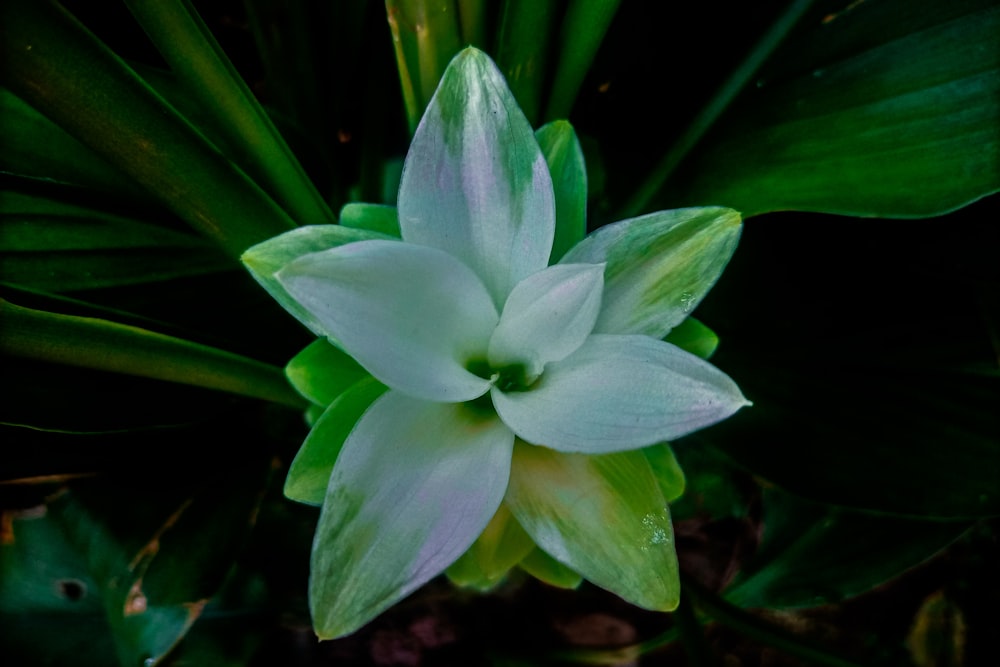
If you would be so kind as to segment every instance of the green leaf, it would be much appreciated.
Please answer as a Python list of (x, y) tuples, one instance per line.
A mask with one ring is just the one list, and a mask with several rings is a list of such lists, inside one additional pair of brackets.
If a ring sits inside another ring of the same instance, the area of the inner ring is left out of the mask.
[(411, 134), (415, 132), (417, 125), (439, 82), (448, 64), (462, 47), (459, 23), (459, 10), (455, 0), (386, 0), (386, 9), (393, 40), (406, 110)]
[(361, 203), (348, 203), (341, 209), (339, 221), (342, 226), (346, 227), (366, 230), (397, 238), (401, 237), (398, 214), (395, 206)]
[(270, 119), (244, 82), (188, 0), (172, 0), (151, 3), (128, 0), (127, 5), (186, 89), (195, 95), (203, 111), (209, 114), (215, 130), (228, 139), (227, 143), (236, 149), (231, 158), (257, 181), (300, 224), (334, 223), (333, 215)]
[(675, 326), (683, 321), (713, 286), (734, 252), (741, 233), (740, 215), (729, 208), (705, 207), (658, 212), (608, 225), (596, 231), (574, 247), (561, 259), (565, 263), (607, 263), (605, 274), (604, 305), (594, 333), (642, 334), (662, 338)]
[(0, 82), (114, 166), (128, 174), (186, 222), (216, 241), (230, 255), (236, 257), (250, 246), (296, 226), (284, 211), (145, 83), (137, 74), (61, 7), (50, 1), (36, 2), (17, 0), (3, 3), (0, 24)]
[(700, 321), (692, 317), (688, 317), (671, 330), (667, 335), (664, 340), (704, 359), (710, 359), (718, 346), (719, 340), (717, 335)]
[(305, 348), (288, 363), (284, 372), (294, 388), (303, 396), (316, 405), (326, 407), (350, 387), (370, 375), (351, 357), (331, 344), (324, 337), (315, 341)]
[(496, 62), (503, 73), (520, 107), (533, 126), (537, 124), (541, 108), (542, 87), (548, 73), (548, 55), (558, 4), (533, 0), (504, 0), (501, 11), (499, 32), (496, 50)]
[(0, 199), (0, 213), (4, 214), (0, 227), (0, 250), (4, 255), (4, 279), (30, 288), (62, 292), (152, 282), (233, 269), (232, 261), (206, 240), (196, 236), (98, 210), (8, 191)]
[(453, 564), (445, 571), (450, 581), (458, 585), (484, 591), (494, 588), (506, 575), (510, 569), (516, 565), (535, 548), (535, 544), (513, 516), (505, 503), (501, 505), (483, 532), (472, 546)]
[(4, 118), (0, 130), (3, 148), (0, 152), (0, 171), (27, 177), (77, 185), (105, 192), (122, 194), (133, 199), (142, 198), (146, 194), (120, 170), (82, 144), (6, 88), (0, 88), (0, 117)]
[(0, 299), (0, 327), (4, 332), (0, 351), (16, 357), (139, 376), (198, 386), (276, 402), (300, 408), (304, 402), (287, 383), (280, 369), (218, 349), (108, 320), (47, 312), (23, 307)]
[(556, 62), (554, 79), (545, 115), (547, 121), (567, 118), (577, 97), (578, 92), (619, 6), (621, 0), (577, 0), (568, 5), (560, 32), (559, 56)]
[(515, 446), (511, 475), (506, 501), (515, 517), (540, 548), (593, 583), (614, 593), (635, 605), (654, 610), (669, 611), (677, 606), (680, 590), (672, 526), (666, 504), (645, 456), (639, 451), (600, 455), (565, 454), (518, 441)]
[(587, 179), (586, 165), (580, 144), (571, 125), (565, 121), (555, 121), (536, 130), (535, 136), (541, 148), (550, 172), (555, 198), (556, 224), (552, 250), (549, 259), (550, 264), (556, 263), (575, 245), (583, 239), (586, 233)]
[(543, 582), (555, 587), (567, 589), (577, 589), (584, 579), (581, 575), (553, 558), (536, 546), (519, 564), (524, 571)]
[(777, 491), (769, 490), (764, 495), (764, 535), (762, 544), (726, 592), (727, 599), (742, 607), (807, 607), (834, 603), (868, 591), (926, 560), (955, 540), (968, 529), (969, 523), (933, 522), (878, 516), (807, 502)]
[(242, 255), (241, 260), (261, 286), (286, 310), (317, 335), (324, 335), (321, 328), (312, 316), (293, 299), (275, 277), (276, 273), (290, 262), (305, 255), (362, 240), (390, 238), (382, 234), (361, 229), (353, 229), (337, 225), (311, 225), (292, 230), (251, 247)]
[(1000, 9), (990, 0), (963, 0), (945, 5), (931, 1), (888, 0), (876, 3), (863, 3), (833, 15), (816, 14), (777, 52), (759, 76), (756, 87), (744, 92), (655, 201), (656, 206), (714, 202), (740, 209), (746, 216), (787, 209), (887, 217), (923, 217), (950, 211), (1000, 188), (1000, 50), (991, 48), (1000, 29)]
[(373, 378), (369, 377), (357, 382), (334, 399), (312, 427), (312, 429), (290, 465), (284, 488), (284, 496), (299, 502), (321, 506), (325, 497), (330, 476), (342, 446), (357, 422), (374, 401), (388, 389)]

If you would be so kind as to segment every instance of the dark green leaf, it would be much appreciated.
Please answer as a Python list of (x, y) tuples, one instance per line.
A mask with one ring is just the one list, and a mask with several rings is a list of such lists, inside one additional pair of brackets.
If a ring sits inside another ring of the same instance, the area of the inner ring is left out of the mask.
[(875, 516), (859, 512), (827, 507), (797, 499), (787, 494), (771, 491), (764, 495), (764, 535), (762, 545), (727, 592), (726, 597), (736, 604), (746, 607), (806, 607), (832, 603), (865, 592), (926, 560), (960, 536), (970, 525), (966, 523), (934, 522)]
[(587, 174), (583, 153), (572, 126), (567, 121), (556, 121), (539, 128), (535, 134), (544, 155), (552, 178), (556, 209), (556, 229), (549, 263), (554, 264), (586, 235)]
[(1000, 7), (990, 0), (965, 0), (943, 4), (932, 1), (888, 0), (853, 4), (839, 13), (814, 12), (761, 72), (756, 87), (744, 92), (687, 160), (655, 204), (671, 206), (710, 202), (734, 207), (747, 215), (787, 209), (888, 217), (922, 217), (949, 211), (1000, 188), (1000, 50), (994, 46), (1000, 29)]
[(541, 110), (542, 87), (548, 73), (547, 69), (552, 30), (556, 16), (557, 3), (532, 0), (504, 0), (501, 13), (498, 41), (496, 49), (496, 62), (503, 73), (520, 107), (533, 126), (537, 124)]
[(24, 0), (3, 3), (0, 19), (0, 81), (65, 130), (143, 186), (188, 223), (220, 244), (232, 256), (238, 256), (248, 247), (295, 226), (282, 209), (159, 96), (141, 78), (66, 11), (51, 1), (31, 2)]

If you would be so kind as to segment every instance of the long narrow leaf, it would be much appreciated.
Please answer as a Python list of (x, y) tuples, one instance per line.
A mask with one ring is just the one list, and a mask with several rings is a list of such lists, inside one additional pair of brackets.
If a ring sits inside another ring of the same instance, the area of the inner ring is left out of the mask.
[(171, 0), (159, 2), (127, 0), (126, 4), (184, 85), (197, 96), (203, 109), (211, 115), (215, 129), (227, 138), (240, 151), (232, 158), (259, 182), (299, 224), (319, 224), (335, 222), (334, 216), (273, 124), (188, 0)]
[(503, 72), (519, 105), (532, 125), (537, 125), (541, 108), (542, 87), (546, 77), (551, 35), (557, 8), (556, 3), (531, 0), (506, 0), (503, 6), (496, 53), (498, 65)]
[(0, 300), (0, 328), (4, 333), (0, 346), (0, 352), (17, 357), (139, 376), (209, 388), (271, 401), (294, 407), (304, 407), (305, 403), (287, 382), (281, 369), (211, 347), (106, 320), (39, 311)]
[(220, 244), (232, 256), (237, 256), (250, 246), (296, 226), (284, 211), (91, 33), (61, 7), (49, 1), (13, 0), (0, 4), (0, 81), (83, 143), (136, 180), (185, 221)]

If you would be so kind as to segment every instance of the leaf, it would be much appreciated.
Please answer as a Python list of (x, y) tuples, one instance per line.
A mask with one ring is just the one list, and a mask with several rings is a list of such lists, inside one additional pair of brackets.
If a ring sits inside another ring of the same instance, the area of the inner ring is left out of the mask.
[(340, 224), (345, 227), (367, 230), (400, 239), (401, 234), (397, 210), (394, 206), (360, 203), (348, 203), (341, 210), (339, 220)]
[(3, 3), (0, 18), (0, 81), (14, 92), (100, 156), (138, 182), (187, 223), (217, 242), (230, 256), (238, 257), (246, 248), (295, 226), (283, 210), (91, 33), (61, 7), (50, 1), (34, 2), (23, 0)]
[(777, 608), (806, 607), (829, 604), (866, 592), (926, 560), (955, 540), (968, 529), (969, 523), (934, 522), (878, 516), (802, 501), (781, 491), (765, 491), (763, 520), (764, 535), (762, 544), (726, 592), (727, 599), (740, 606)]
[(691, 155), (655, 204), (674, 206), (713, 202), (739, 209), (747, 216), (786, 209), (887, 217), (923, 217), (950, 211), (1000, 188), (1000, 50), (991, 47), (1000, 28), (1000, 8), (988, 0), (964, 0), (943, 5), (932, 1), (891, 0), (853, 4), (838, 14), (813, 13), (761, 72), (755, 88), (745, 91)]
[(542, 86), (548, 74), (548, 56), (551, 45), (551, 36), (555, 24), (557, 4), (549, 2), (538, 2), (534, 0), (505, 0), (502, 5), (496, 50), (496, 62), (503, 73), (519, 105), (533, 126), (537, 125), (541, 107)]
[(667, 504), (672, 503), (684, 494), (686, 485), (684, 472), (677, 461), (669, 444), (663, 443), (642, 449)]
[(518, 565), (530, 575), (551, 586), (567, 589), (577, 589), (584, 579), (581, 575), (553, 558), (536, 546)]
[(719, 344), (719, 338), (715, 333), (700, 321), (692, 317), (687, 317), (672, 329), (666, 336), (664, 340), (706, 360), (711, 358)]
[(446, 573), (450, 581), (460, 586), (472, 588), (485, 592), (497, 586), (511, 569), (536, 548), (534, 543), (510, 512), (506, 504), (501, 504), (499, 508), (484, 531), (463, 555), (447, 569)]
[(0, 204), (4, 219), (0, 225), (0, 252), (4, 253), (4, 280), (37, 289), (57, 291), (73, 291), (152, 282), (233, 269), (233, 262), (207, 241), (193, 235), (98, 210), (13, 192), (5, 192)]
[(101, 319), (48, 312), (23, 307), (0, 299), (0, 327), (4, 332), (0, 352), (21, 358), (115, 372), (204, 387), (277, 402), (294, 407), (301, 407), (303, 402), (287, 383), (280, 369), (229, 352), (135, 327)]
[(1000, 291), (1000, 275), (993, 254), (999, 240), (988, 200), (952, 215), (945, 221), (886, 221), (873, 226), (870, 221), (799, 215), (771, 217), (764, 226), (749, 226), (736, 258), (702, 307), (707, 318), (725, 323), (726, 341), (712, 360), (731, 373), (755, 405), (702, 435), (750, 472), (805, 498), (849, 507), (912, 516), (956, 519), (1000, 514), (996, 480), (1000, 477), (1000, 426), (995, 409), (1000, 403), (997, 354), (988, 325)]

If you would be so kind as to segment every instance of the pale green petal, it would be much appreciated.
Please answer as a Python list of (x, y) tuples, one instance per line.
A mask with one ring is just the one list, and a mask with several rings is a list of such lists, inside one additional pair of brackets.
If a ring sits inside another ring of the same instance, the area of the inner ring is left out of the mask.
[(396, 238), (401, 237), (398, 215), (396, 207), (387, 205), (352, 202), (342, 207), (339, 217), (340, 224), (346, 227), (361, 229), (379, 233)]
[(418, 398), (451, 402), (471, 400), (486, 392), (490, 383), (465, 369), (470, 359), (482, 358), (499, 317), (487, 292), (474, 273), (456, 259), (439, 250), (393, 241), (365, 241), (302, 257), (282, 269), (277, 276), (288, 292), (315, 317), (328, 335), (334, 337), (367, 370), (386, 385)]
[(683, 495), (686, 484), (685, 476), (669, 444), (663, 443), (644, 448), (641, 450), (646, 457), (666, 502), (672, 503)]
[(535, 544), (513, 516), (506, 505), (502, 504), (483, 532), (472, 546), (454, 563), (446, 571), (448, 578), (457, 585), (484, 591), (491, 589), (501, 582), (509, 570), (516, 565), (531, 551), (535, 548)]
[(532, 130), (495, 65), (485, 53), (469, 47), (457, 55), (449, 65), (417, 129), (404, 165), (398, 200), (402, 236), (405, 241), (440, 248), (462, 260), (480, 275), (499, 309), (516, 283), (546, 266), (552, 245), (555, 223), (553, 191), (548, 169)]
[(390, 238), (378, 233), (361, 229), (352, 229), (338, 225), (309, 225), (297, 228), (249, 248), (241, 257), (242, 262), (261, 286), (287, 311), (317, 335), (324, 335), (321, 327), (312, 315), (290, 296), (274, 275), (288, 264), (304, 255), (364, 240)]
[(587, 178), (586, 167), (582, 149), (572, 126), (566, 120), (559, 120), (547, 124), (537, 130), (535, 134), (547, 163), (552, 181), (555, 198), (556, 216), (555, 236), (549, 262), (554, 264), (571, 248), (583, 239), (586, 233)]
[(595, 328), (595, 333), (640, 334), (662, 338), (691, 312), (715, 283), (736, 248), (741, 230), (741, 215), (729, 208), (707, 207), (662, 211), (608, 225), (592, 234), (563, 256), (562, 263), (593, 263), (606, 262), (604, 306)]
[(331, 477), (313, 545), (310, 580), (310, 604), (315, 631), (322, 640), (349, 634), (441, 572), (471, 546), (498, 509), (508, 483), (513, 435), (496, 417), (460, 404), (430, 403), (390, 391), (377, 400), (360, 420), (343, 447)]
[(488, 357), (491, 366), (495, 369), (514, 364), (523, 365), (526, 374), (532, 380), (540, 374), (545, 364), (563, 359), (578, 348), (592, 331), (600, 309), (603, 281), (604, 265), (565, 264), (548, 268), (525, 279), (516, 286), (505, 303), (498, 326), (490, 339)]
[(357, 422), (374, 401), (388, 389), (369, 375), (339, 395), (327, 408), (313, 425), (310, 432), (291, 463), (284, 485), (285, 497), (307, 504), (322, 505), (331, 473), (342, 446)]
[(633, 449), (677, 438), (724, 419), (748, 403), (732, 380), (712, 365), (672, 345), (643, 336), (592, 335), (577, 351), (562, 361), (549, 364), (536, 384), (526, 391), (502, 392), (495, 387), (491, 391), (494, 404), (502, 419), (521, 439), (565, 452), (603, 453)]
[(704, 359), (710, 359), (718, 347), (719, 339), (715, 332), (694, 317), (687, 317), (671, 330), (664, 340)]
[(579, 587), (583, 580), (582, 576), (577, 572), (557, 561), (537, 546), (519, 563), (519, 567), (532, 576), (549, 585), (560, 588), (569, 589), (575, 589)]
[(369, 375), (355, 360), (323, 337), (310, 344), (289, 361), (285, 368), (286, 376), (295, 389), (312, 403), (326, 407), (348, 388)]
[(562, 453), (518, 441), (515, 445), (510, 482), (505, 502), (528, 533), (543, 550), (593, 583), (618, 595), (629, 602), (648, 609), (670, 611), (677, 606), (679, 595), (678, 569), (669, 512), (644, 455), (638, 451), (595, 456)]

